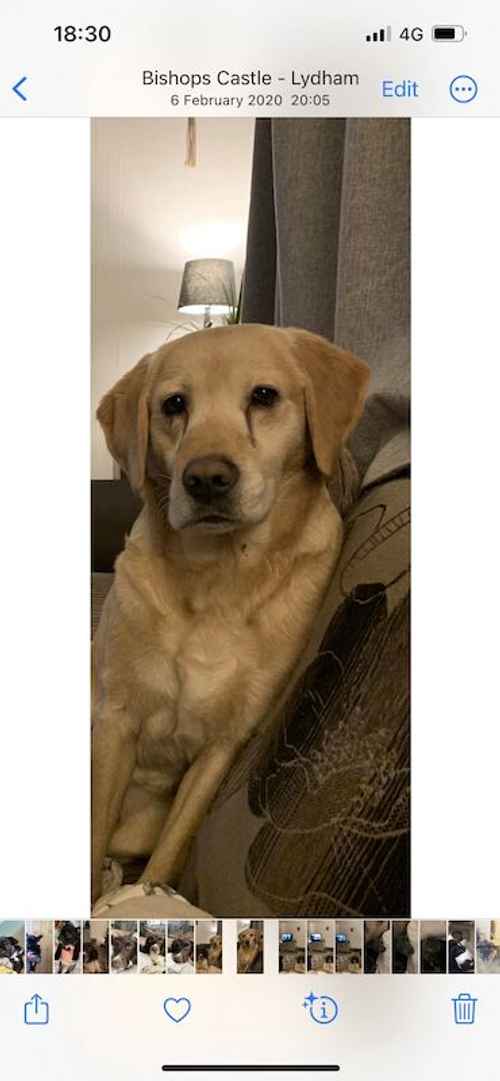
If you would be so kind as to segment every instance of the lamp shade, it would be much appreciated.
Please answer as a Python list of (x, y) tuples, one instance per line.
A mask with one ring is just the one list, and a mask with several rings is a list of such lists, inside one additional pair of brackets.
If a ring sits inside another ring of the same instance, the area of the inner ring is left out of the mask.
[(228, 314), (237, 302), (234, 266), (232, 261), (223, 259), (200, 259), (188, 261), (185, 265), (178, 303), (178, 310), (187, 314), (197, 315), (205, 313), (209, 307), (211, 314)]

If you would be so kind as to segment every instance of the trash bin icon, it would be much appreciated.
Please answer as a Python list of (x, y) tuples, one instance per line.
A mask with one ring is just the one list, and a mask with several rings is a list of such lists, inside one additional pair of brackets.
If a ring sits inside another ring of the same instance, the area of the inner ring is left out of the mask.
[(454, 1010), (454, 1020), (456, 1024), (474, 1024), (475, 1020), (476, 1003), (478, 999), (473, 997), (468, 993), (460, 993), (457, 997), (452, 999)]

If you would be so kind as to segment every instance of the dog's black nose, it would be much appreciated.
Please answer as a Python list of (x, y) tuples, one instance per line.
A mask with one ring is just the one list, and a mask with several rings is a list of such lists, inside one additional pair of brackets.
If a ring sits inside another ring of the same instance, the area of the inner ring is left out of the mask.
[(203, 503), (210, 503), (229, 494), (236, 484), (239, 477), (239, 470), (235, 464), (226, 459), (209, 456), (195, 459), (188, 463), (182, 477), (184, 487), (190, 496), (197, 501)]

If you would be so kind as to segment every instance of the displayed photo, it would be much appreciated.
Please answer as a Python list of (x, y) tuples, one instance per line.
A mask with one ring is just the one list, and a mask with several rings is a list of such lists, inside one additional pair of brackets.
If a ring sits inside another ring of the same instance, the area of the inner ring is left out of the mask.
[(307, 920), (280, 920), (279, 925), (279, 973), (288, 973), (304, 974), (307, 970)]
[(107, 920), (94, 919), (83, 921), (83, 974), (104, 974), (109, 972), (109, 925)]
[(473, 973), (475, 969), (475, 928), (474, 921), (458, 921), (448, 921), (448, 973), (453, 974)]
[(196, 930), (196, 974), (222, 974), (223, 968), (223, 925), (222, 920), (203, 920), (197, 921)]
[(26, 920), (26, 973), (30, 976), (37, 972), (43, 976), (53, 971), (54, 944), (54, 928), (52, 920)]
[(363, 970), (363, 920), (340, 920), (335, 921), (335, 960), (337, 973), (361, 974)]
[[(92, 355), (92, 580), (93, 593), (92, 876), (93, 915), (105, 918), (330, 918), (349, 912), (403, 917), (410, 908), (409, 873), (410, 829), (409, 623), (410, 143), (407, 119), (125, 118), (92, 121), (93, 348)], [(186, 163), (186, 140), (195, 134), (198, 153)]]
[(252, 973), (262, 974), (264, 970), (264, 922), (259, 920), (237, 920), (237, 974)]
[(138, 961), (138, 937), (137, 920), (114, 920), (111, 925), (110, 931), (111, 941), (111, 973), (118, 975), (133, 975), (137, 973)]
[(447, 972), (447, 934), (446, 921), (430, 921), (420, 921), (420, 973), (425, 974), (442, 974)]
[(476, 947), (477, 969), (477, 973), (491, 973), (500, 974), (500, 919), (481, 919), (476, 921)]
[(175, 921), (169, 920), (167, 927), (167, 960), (166, 969), (168, 974), (191, 975), (195, 973), (195, 925), (193, 920), (179, 920)]
[(390, 922), (382, 920), (364, 921), (364, 972), (368, 974), (391, 974), (391, 941), (392, 935)]
[(334, 947), (335, 933), (335, 926), (334, 921), (326, 920), (309, 920), (307, 930), (307, 971), (314, 972), (334, 973), (335, 969), (334, 962), (335, 951)]
[(151, 921), (140, 921), (139, 926), (139, 972), (150, 975), (157, 974), (163, 975), (166, 971), (166, 929), (164, 921), (149, 920)]
[(402, 920), (392, 922), (392, 973), (397, 974), (417, 974), (419, 970), (419, 950), (418, 921), (412, 920)]
[(54, 925), (54, 974), (80, 974), (82, 970), (82, 933), (81, 920), (55, 920)]
[(24, 921), (0, 921), (0, 975), (24, 974), (25, 970), (25, 928)]

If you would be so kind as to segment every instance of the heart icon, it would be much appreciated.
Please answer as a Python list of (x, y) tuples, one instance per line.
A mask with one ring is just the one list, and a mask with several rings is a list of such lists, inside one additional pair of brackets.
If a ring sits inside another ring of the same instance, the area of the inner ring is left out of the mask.
[(176, 1023), (180, 1022), (187, 1017), (191, 1009), (191, 1001), (185, 997), (177, 998), (173, 997), (169, 997), (164, 1000), (163, 1007), (168, 1018)]

